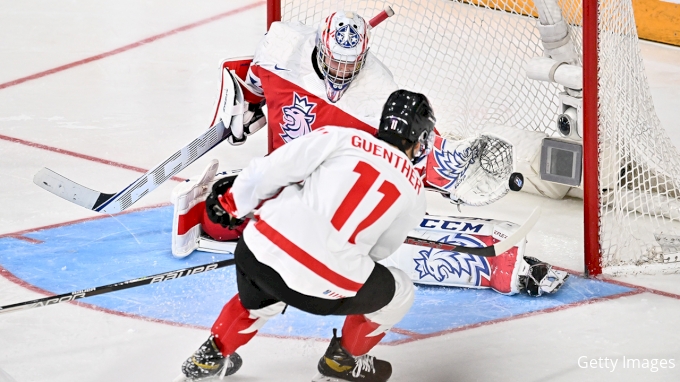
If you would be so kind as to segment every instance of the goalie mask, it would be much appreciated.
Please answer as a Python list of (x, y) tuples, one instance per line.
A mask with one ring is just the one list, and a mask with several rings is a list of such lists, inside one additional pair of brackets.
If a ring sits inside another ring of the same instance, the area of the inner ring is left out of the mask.
[(364, 64), (367, 56), (369, 35), (367, 24), (363, 18), (355, 13), (339, 11), (330, 15), (319, 26), (316, 38), (317, 58), (317, 64), (325, 79), (325, 84), (328, 100), (334, 103), (340, 99), (349, 86), (352, 80), (357, 76)]
[(397, 90), (390, 95), (384, 105), (377, 136), (381, 140), (393, 145), (405, 152), (407, 148), (416, 143), (421, 143), (413, 153), (412, 163), (416, 164), (426, 157), (433, 146), (435, 118), (432, 108), (428, 100), (423, 94), (411, 92), (406, 90)]

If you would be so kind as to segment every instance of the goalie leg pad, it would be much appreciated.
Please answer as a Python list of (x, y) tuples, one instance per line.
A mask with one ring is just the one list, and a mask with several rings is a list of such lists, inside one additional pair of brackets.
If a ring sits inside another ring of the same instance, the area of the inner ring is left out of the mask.
[(171, 201), (174, 206), (173, 217), (172, 246), (172, 253), (174, 257), (181, 258), (186, 257), (197, 248), (201, 230), (200, 223), (205, 213), (205, 200), (209, 193), (217, 171), (219, 164), (218, 160), (212, 160), (200, 177), (188, 180), (176, 186), (172, 191)]
[(217, 173), (219, 164), (217, 160), (213, 160), (200, 177), (190, 179), (176, 186), (172, 193), (171, 201), (174, 205), (173, 218), (172, 247), (172, 255), (180, 259), (187, 256), (197, 249), (207, 250), (212, 252), (227, 253), (233, 252), (233, 245), (228, 245), (223, 249), (205, 249), (200, 246), (205, 234), (218, 241), (229, 241), (238, 239), (247, 225), (248, 220), (233, 229), (225, 228), (218, 224), (211, 222), (206, 211), (206, 200), (210, 193), (214, 183), (225, 177), (232, 177), (241, 170)]
[[(403, 270), (415, 283), (432, 285), (474, 288), (490, 288), (502, 294), (511, 295), (521, 292), (521, 285), (519, 280), (520, 268), (524, 263), (522, 259), (525, 249), (526, 241), (522, 240), (509, 250), (493, 258), (487, 258), (464, 253), (411, 245), (402, 245), (396, 253), (380, 262), (385, 265), (395, 266)], [(514, 223), (490, 219), (468, 218), (457, 218), (448, 216), (426, 215), (418, 228), (411, 231), (408, 235), (456, 245), (476, 246), (481, 247), (492, 245), (512, 234), (520, 226)]]

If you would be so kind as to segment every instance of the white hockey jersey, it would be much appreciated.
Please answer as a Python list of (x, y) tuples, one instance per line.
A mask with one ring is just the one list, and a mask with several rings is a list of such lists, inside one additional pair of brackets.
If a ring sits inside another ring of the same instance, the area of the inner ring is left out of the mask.
[(328, 101), (323, 80), (319, 78), (312, 64), (317, 29), (297, 22), (291, 23), (276, 22), (272, 24), (268, 32), (259, 44), (245, 81), (250, 90), (266, 99), (268, 113), (267, 117), (270, 137), (270, 151), (321, 126), (334, 125), (354, 128), (374, 134), (377, 128), (384, 104), (390, 94), (398, 88), (390, 71), (373, 55), (369, 52), (364, 66), (340, 100), (334, 104)]
[(388, 257), (403, 243), (408, 232), (420, 222), (424, 215), (426, 205), (423, 185), (420, 176), (404, 153), (369, 134), (359, 130), (330, 126), (318, 130), (281, 147), (268, 156), (254, 159), (239, 175), (227, 196), (232, 214), (241, 217), (256, 209), (256, 219), (249, 224), (243, 233), (245, 241), (257, 259), (277, 271), (289, 287), (303, 294), (328, 299), (335, 299), (354, 296), (370, 275), (374, 267), (374, 262)]

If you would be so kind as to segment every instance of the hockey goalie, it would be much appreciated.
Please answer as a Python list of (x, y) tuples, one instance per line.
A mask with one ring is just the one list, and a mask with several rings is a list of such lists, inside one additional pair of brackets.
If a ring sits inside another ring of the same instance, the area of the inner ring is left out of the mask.
[[(332, 14), (316, 28), (297, 23), (274, 22), (257, 48), (254, 57), (229, 60), (222, 63), (222, 87), (213, 121), (228, 121), (233, 135), (227, 140), (234, 145), (243, 144), (249, 136), (267, 125), (270, 151), (323, 126), (334, 125), (376, 133), (382, 109), (389, 95), (398, 88), (390, 71), (369, 51), (370, 25), (357, 13), (340, 11)], [(415, 283), (492, 289), (508, 295), (523, 291), (534, 296), (557, 291), (568, 275), (541, 261), (525, 256), (525, 239), (506, 252), (491, 259), (404, 244), (389, 261), (406, 272)], [(513, 173), (513, 146), (501, 138), (488, 133), (467, 139), (454, 141), (435, 135), (431, 152), (416, 167), (419, 172), (410, 175), (420, 177), (426, 189), (440, 193), (454, 204), (477, 206), (490, 204), (504, 196), (510, 190), (520, 190), (523, 181), (521, 175)], [(175, 257), (185, 257), (195, 250), (230, 252), (248, 222), (248, 218), (238, 224), (224, 220), (212, 208), (228, 190), (238, 172), (218, 172), (218, 163), (214, 160), (202, 175), (176, 186), (172, 198), (174, 209), (172, 250)], [(503, 221), (428, 215), (411, 234), (415, 236), (438, 236), (438, 241), (482, 247), (492, 245), (518, 228), (516, 224)], [(233, 110), (246, 110), (242, 115), (233, 115)], [(233, 100), (234, 106), (224, 103)]]

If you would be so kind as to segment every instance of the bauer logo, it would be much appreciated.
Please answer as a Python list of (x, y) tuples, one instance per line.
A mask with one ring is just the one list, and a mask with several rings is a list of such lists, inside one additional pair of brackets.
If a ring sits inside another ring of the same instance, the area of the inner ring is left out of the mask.
[(306, 96), (301, 97), (296, 93), (294, 92), (293, 104), (282, 108), (283, 123), (279, 125), (284, 133), (279, 135), (287, 143), (312, 131), (312, 125), (316, 119), (316, 115), (312, 111), (317, 104), (309, 102)]
[[(414, 258), (415, 266), (415, 270), (418, 274), (420, 280), (430, 278), (440, 282), (450, 278), (470, 280), (466, 284), (477, 286), (482, 285), (482, 277), (490, 281), (490, 267), (488, 261), (482, 257), (451, 251), (428, 248), (419, 251), (418, 256)], [(462, 245), (470, 247), (485, 247), (484, 243), (476, 238), (469, 235), (459, 234), (443, 236), (438, 242), (456, 245)]]
[(353, 48), (357, 46), (360, 41), (360, 35), (351, 25), (347, 24), (337, 29), (335, 35), (335, 40), (338, 44), (344, 48)]
[(204, 267), (200, 267), (189, 269), (184, 269), (176, 271), (170, 272), (156, 276), (151, 280), (151, 284), (156, 283), (162, 282), (179, 278), (186, 276), (200, 273), (213, 270), (217, 268), (218, 264), (211, 264)]

